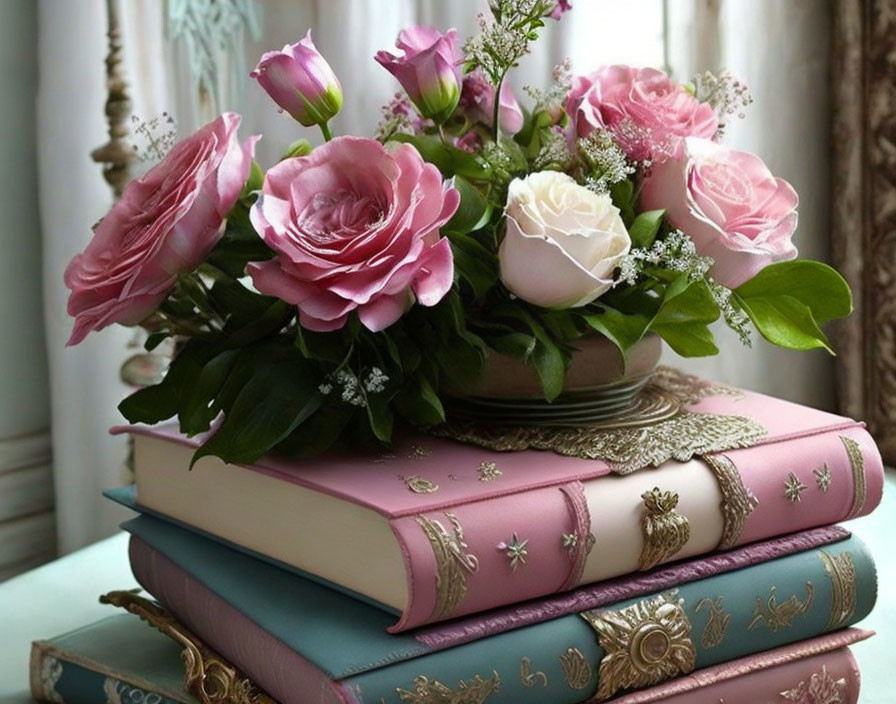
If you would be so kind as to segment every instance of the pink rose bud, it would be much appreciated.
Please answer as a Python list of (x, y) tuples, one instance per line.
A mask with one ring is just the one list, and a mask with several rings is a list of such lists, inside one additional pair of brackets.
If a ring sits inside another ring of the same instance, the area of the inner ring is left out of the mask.
[(309, 30), (298, 43), (285, 46), (282, 51), (266, 52), (261, 58), (255, 70), (250, 73), (278, 105), (304, 126), (324, 125), (340, 110), (343, 100), (341, 84), (329, 65), (315, 47)]
[(440, 124), (449, 118), (457, 106), (460, 96), (462, 56), (456, 44), (456, 29), (450, 29), (445, 35), (433, 28), (413, 26), (400, 32), (396, 44), (404, 52), (404, 56), (397, 56), (385, 51), (377, 52), (375, 59), (396, 77), (424, 117), (430, 118)]
[(760, 158), (747, 152), (734, 150), (707, 139), (689, 138), (684, 140), (682, 158), (676, 161), (670, 160), (654, 167), (644, 181), (639, 204), (643, 209), (665, 209), (668, 223), (689, 235), (701, 255), (711, 257), (715, 263), (710, 272), (717, 282), (730, 288), (735, 288), (753, 277), (763, 268), (771, 263), (795, 258), (798, 252), (791, 239), (797, 225), (798, 195), (789, 183), (773, 175)]
[(564, 13), (572, 9), (572, 5), (570, 0), (558, 0), (556, 4), (548, 15), (551, 18), (559, 21)]
[[(494, 113), (494, 103), (495, 89), (479, 68), (464, 77), (460, 101), (460, 106), (471, 121), (481, 123), (489, 127), (493, 125)], [(522, 129), (524, 118), (521, 108), (508, 82), (503, 81), (500, 93), (500, 103), (499, 122), (502, 129), (511, 134), (515, 134)]]

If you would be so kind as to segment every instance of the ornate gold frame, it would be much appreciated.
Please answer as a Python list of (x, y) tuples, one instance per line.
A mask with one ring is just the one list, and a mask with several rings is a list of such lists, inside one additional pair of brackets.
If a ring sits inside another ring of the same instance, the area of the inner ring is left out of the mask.
[(896, 0), (837, 0), (832, 4), (833, 20), (831, 91), (832, 115), (832, 169), (831, 254), (834, 265), (847, 277), (855, 296), (856, 313), (836, 328), (837, 370), (837, 391), (842, 412), (866, 420), (887, 462), (896, 462), (896, 160), (892, 157), (896, 148)]
[(100, 597), (100, 602), (122, 608), (136, 615), (180, 645), (185, 669), (184, 690), (203, 704), (277, 704), (274, 700), (260, 690), (247, 678), (176, 620), (165, 609), (131, 591), (112, 591)]

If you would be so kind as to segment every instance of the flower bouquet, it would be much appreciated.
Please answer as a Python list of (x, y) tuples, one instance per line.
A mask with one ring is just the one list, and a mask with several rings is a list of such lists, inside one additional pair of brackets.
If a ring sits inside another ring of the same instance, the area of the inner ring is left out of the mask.
[(445, 423), (447, 401), (480, 380), (490, 359), (509, 359), (532, 373), (542, 405), (562, 397), (571, 361), (581, 347), (596, 338), (609, 344), (623, 364), (644, 340), (660, 338), (681, 356), (717, 355), (710, 325), (720, 318), (749, 345), (752, 327), (773, 344), (796, 349), (831, 348), (820, 325), (851, 312), (850, 291), (839, 273), (821, 263), (796, 258), (797, 193), (786, 181), (775, 177), (757, 156), (723, 146), (724, 123), (750, 103), (746, 89), (727, 75), (702, 75), (683, 85), (659, 70), (615, 65), (574, 77), (568, 65), (559, 66), (547, 91), (527, 89), (532, 105), (522, 108), (506, 79), (545, 23), (570, 9), (566, 0), (493, 0), (477, 34), (460, 47), (455, 33), (415, 26), (398, 34), (398, 53), (380, 51), (375, 58), (404, 88), (385, 109), (376, 137), (332, 136), (327, 124), (343, 104), (340, 83), (307, 34), (299, 43), (263, 55), (252, 76), (299, 124), (320, 127), (326, 142), (316, 148), (300, 139), (265, 173), (253, 159), (256, 137), (238, 140), (239, 117), (229, 112), (179, 143), (145, 177), (131, 183), (65, 273), (75, 323), (70, 345), (112, 323), (145, 327), (147, 350), (173, 336), (177, 351), (162, 381), (126, 397), (119, 409), (130, 422), (154, 423), (177, 416), (184, 434), (210, 432), (197, 454), (247, 463), (270, 451), (294, 455), (318, 453), (335, 444), (391, 443), (397, 421), (425, 428)]

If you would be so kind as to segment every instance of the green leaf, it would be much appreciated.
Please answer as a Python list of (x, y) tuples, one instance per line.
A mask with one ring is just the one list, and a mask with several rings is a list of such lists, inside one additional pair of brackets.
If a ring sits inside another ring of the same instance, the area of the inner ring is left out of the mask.
[(246, 264), (251, 261), (264, 261), (273, 258), (274, 253), (264, 242), (251, 225), (248, 206), (241, 201), (228, 214), (224, 235), (216, 245), (206, 259), (209, 264), (218, 268), (232, 278), (237, 279), (245, 275)]
[(331, 448), (358, 412), (357, 408), (337, 399), (329, 400), (311, 416), (297, 427), (282, 441), (275, 446), (274, 452), (292, 458), (317, 456)]
[(492, 206), (477, 188), (465, 179), (459, 176), (455, 176), (454, 185), (460, 194), (460, 203), (458, 209), (446, 225), (441, 228), (443, 234), (452, 235), (458, 234), (463, 235), (480, 228), (489, 222), (492, 212)]
[(823, 347), (833, 354), (828, 339), (818, 326), (811, 309), (795, 297), (784, 295), (744, 298), (735, 293), (740, 304), (764, 338), (773, 344), (790, 349), (805, 350)]
[(674, 282), (669, 288), (663, 303), (651, 322), (650, 329), (654, 329), (658, 325), (673, 325), (677, 323), (712, 323), (720, 317), (720, 311), (706, 283), (702, 280), (691, 283), (687, 281), (683, 286), (680, 279)]
[(513, 332), (505, 334), (487, 338), (487, 342), (490, 347), (499, 352), (508, 356), (520, 359), (527, 359), (533, 354), (536, 344), (536, 339), (534, 336), (519, 332)]
[(450, 236), (450, 242), (454, 259), (455, 267), (458, 277), (469, 285), (472, 290), (475, 299), (481, 299), (497, 283), (498, 277), (497, 257), (470, 235), (455, 234)]
[(182, 399), (192, 383), (198, 378), (207, 362), (220, 353), (222, 347), (197, 339), (192, 339), (180, 352), (171, 363), (163, 380), (158, 384), (142, 388), (126, 398), (119, 404), (118, 409), (129, 422), (154, 424), (175, 416), (181, 407)]
[(246, 183), (240, 196), (241, 199), (247, 199), (251, 197), (254, 192), (260, 190), (263, 185), (265, 175), (263, 170), (255, 160), (252, 160), (249, 175)]
[(195, 453), (191, 465), (206, 455), (215, 455), (228, 463), (251, 463), (281, 442), (320, 407), (324, 399), (317, 389), (319, 380), (311, 371), (299, 352), (293, 348), (258, 348), (242, 358), (249, 358), (251, 373), (238, 375), (240, 383), (238, 389), (231, 389), (232, 404), (228, 398), (229, 408), (225, 408), (225, 417), (218, 429)]
[(488, 182), (491, 174), (491, 168), (477, 155), (446, 144), (440, 138), (430, 135), (414, 135), (399, 133), (390, 136), (390, 141), (395, 141), (412, 144), (417, 150), (425, 161), (435, 164), (446, 177), (457, 175), (473, 181)]
[(719, 351), (707, 325), (719, 319), (720, 311), (706, 283), (702, 280), (691, 282), (685, 277), (678, 278), (668, 287), (665, 300), (649, 325), (649, 330), (659, 334), (675, 352), (684, 357), (715, 356)]
[(172, 334), (167, 331), (158, 331), (160, 332), (155, 332), (148, 335), (144, 343), (144, 349), (147, 351), (151, 351), (155, 349), (166, 339)]
[(424, 375), (420, 374), (412, 378), (408, 388), (394, 398), (394, 403), (399, 413), (411, 423), (421, 426), (432, 426), (445, 422), (445, 412), (442, 404), (431, 383)]
[(606, 305), (597, 303), (601, 310), (600, 313), (589, 313), (583, 314), (583, 318), (589, 326), (606, 337), (618, 348), (624, 359), (626, 360), (628, 352), (645, 334), (651, 321), (650, 316), (639, 314), (626, 314)]
[(715, 343), (713, 336), (707, 325), (699, 322), (680, 322), (672, 324), (656, 324), (651, 326), (651, 330), (659, 334), (674, 351), (684, 357), (700, 357), (717, 355), (719, 350)]
[(383, 443), (387, 443), (391, 442), (394, 422), (394, 417), (388, 401), (385, 397), (385, 394), (370, 394), (367, 399), (367, 414), (370, 427), (376, 439)]
[(633, 182), (629, 179), (625, 179), (610, 186), (610, 193), (613, 203), (620, 211), (621, 216), (626, 227), (630, 226), (634, 219), (634, 199), (635, 187)]
[(351, 344), (347, 344), (343, 336), (336, 332), (316, 332), (297, 326), (296, 333), (296, 346), (306, 358), (336, 365), (341, 364), (351, 349)]
[(659, 231), (665, 213), (664, 209), (641, 212), (633, 221), (628, 229), (633, 248), (648, 248), (652, 246)]
[(240, 350), (228, 350), (219, 354), (206, 363), (199, 375), (183, 388), (178, 414), (181, 432), (189, 436), (208, 430), (217, 413), (212, 408), (213, 401), (220, 391), (240, 353)]
[(793, 298), (809, 308), (816, 323), (820, 324), (849, 315), (852, 311), (852, 296), (847, 282), (835, 269), (823, 263), (810, 260), (795, 260), (768, 265), (750, 280), (735, 289), (738, 296), (743, 300), (749, 301), (757, 298), (772, 299), (781, 296)]
[(295, 141), (289, 145), (280, 158), (281, 161), (286, 159), (306, 156), (312, 152), (312, 145), (308, 140), (303, 138)]

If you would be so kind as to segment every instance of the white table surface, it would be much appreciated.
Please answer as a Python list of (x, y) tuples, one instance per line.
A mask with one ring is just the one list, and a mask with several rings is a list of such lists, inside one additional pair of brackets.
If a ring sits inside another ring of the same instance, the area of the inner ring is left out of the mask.
[[(0, 704), (25, 704), (31, 701), (28, 692), (28, 662), (31, 640), (51, 637), (94, 621), (113, 612), (113, 607), (98, 604), (97, 596), (113, 589), (129, 589), (137, 586), (128, 566), (125, 534), (119, 534), (0, 584)], [(883, 503), (872, 515), (849, 523), (847, 527), (866, 542), (876, 559), (879, 578), (878, 602), (873, 614), (860, 625), (878, 631), (878, 636), (853, 647), (863, 675), (860, 704), (892, 704), (896, 700), (890, 680), (893, 673), (893, 655), (896, 651), (896, 550), (893, 542), (896, 535), (896, 473), (889, 470)]]

